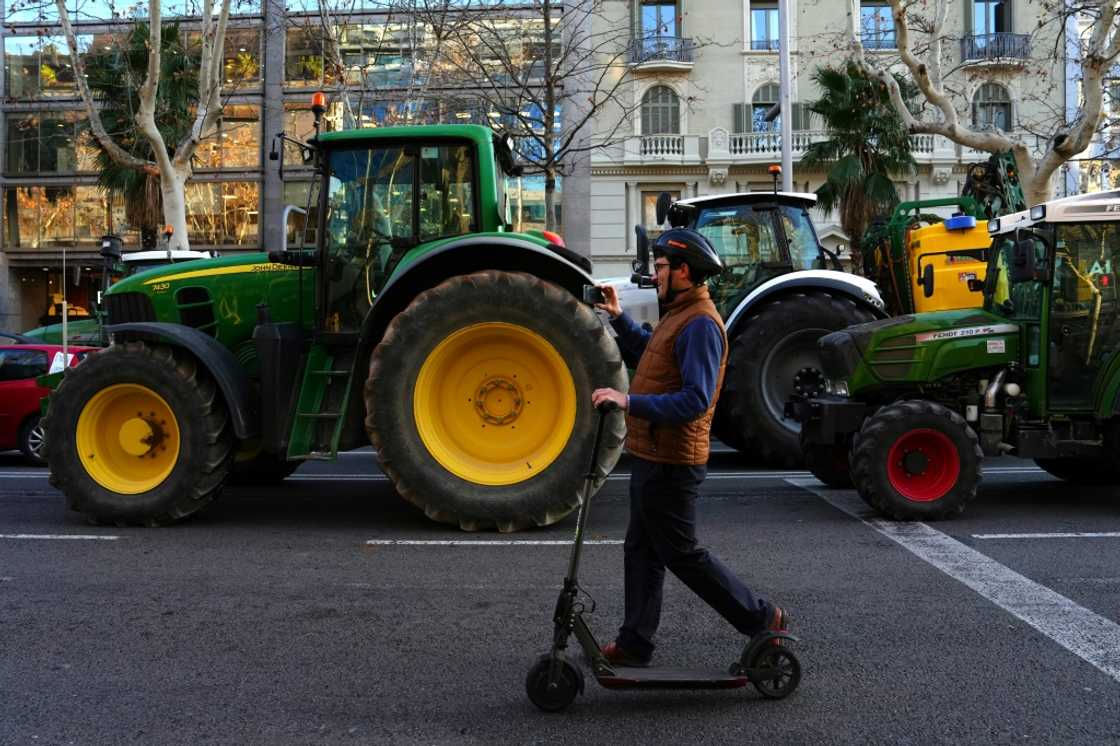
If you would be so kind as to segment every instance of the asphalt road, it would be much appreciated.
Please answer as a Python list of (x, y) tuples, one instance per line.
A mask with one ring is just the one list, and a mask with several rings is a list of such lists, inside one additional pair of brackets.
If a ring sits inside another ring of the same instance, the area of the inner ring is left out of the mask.
[[(92, 528), (66, 509), (41, 470), (23, 468), (16, 456), (0, 455), (0, 744), (107, 743), (969, 743), (1120, 743), (1120, 495), (1115, 488), (1073, 488), (1020, 461), (991, 461), (981, 498), (958, 520), (933, 524), (887, 524), (867, 515), (853, 492), (825, 490), (805, 474), (744, 470), (732, 453), (716, 453), (700, 502), (700, 535), (707, 545), (761, 594), (792, 609), (804, 675), (800, 690), (784, 701), (765, 701), (753, 689), (725, 692), (608, 692), (588, 678), (585, 694), (563, 715), (542, 715), (527, 701), (522, 684), (529, 665), (549, 644), (551, 611), (567, 560), (567, 547), (516, 542), (570, 539), (574, 519), (545, 530), (513, 535), (465, 534), (432, 524), (396, 496), (368, 452), (346, 455), (334, 464), (307, 464), (278, 488), (230, 488), (220, 500), (186, 524), (164, 529)], [(593, 537), (603, 542), (586, 549), (582, 581), (599, 605), (591, 622), (602, 642), (610, 639), (621, 617), (622, 546), (627, 513), (625, 461), (593, 503)], [(725, 668), (742, 644), (735, 632), (674, 579), (668, 581), (657, 663)]]

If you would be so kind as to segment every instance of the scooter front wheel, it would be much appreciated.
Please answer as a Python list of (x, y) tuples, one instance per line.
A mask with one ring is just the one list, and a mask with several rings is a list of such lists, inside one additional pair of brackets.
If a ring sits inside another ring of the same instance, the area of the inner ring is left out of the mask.
[(753, 661), (748, 673), (752, 683), (763, 696), (772, 699), (781, 699), (794, 692), (800, 683), (801, 669), (799, 661), (795, 654), (786, 646), (766, 646), (758, 654)]
[(555, 682), (550, 683), (550, 671), (553, 659), (549, 653), (541, 656), (529, 671), (526, 680), (526, 692), (531, 702), (544, 712), (559, 712), (567, 708), (579, 693), (583, 691), (583, 676), (582, 671), (561, 655), (557, 662), (558, 669)]

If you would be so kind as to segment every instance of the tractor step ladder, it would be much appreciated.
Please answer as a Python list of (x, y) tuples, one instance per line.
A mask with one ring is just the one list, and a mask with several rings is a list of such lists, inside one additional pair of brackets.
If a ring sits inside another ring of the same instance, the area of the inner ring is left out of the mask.
[(348, 355), (333, 355), (321, 348), (313, 348), (308, 359), (307, 368), (298, 398), (288, 453), (288, 459), (321, 460), (333, 460), (336, 455), (349, 400), (350, 379), (352, 374), (352, 361)]

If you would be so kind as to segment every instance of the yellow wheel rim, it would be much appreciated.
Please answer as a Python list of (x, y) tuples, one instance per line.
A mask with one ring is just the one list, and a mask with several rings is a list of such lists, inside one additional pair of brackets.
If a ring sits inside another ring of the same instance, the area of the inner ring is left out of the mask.
[(459, 330), (442, 341), (425, 359), (416, 381), (413, 400), (415, 421), (421, 440), (438, 463), (457, 476), (473, 483), (496, 486), (515, 484), (541, 473), (562, 453), (574, 429), (576, 413), (576, 388), (569, 368), (552, 344), (535, 332), (513, 324), (494, 322), (473, 325)]
[(80, 413), (77, 424), (76, 445), (81, 463), (92, 479), (107, 490), (121, 494), (139, 494), (155, 488), (165, 480), (177, 463), (180, 447), (180, 429), (171, 408), (162, 397), (146, 387), (135, 384), (118, 384), (102, 390), (89, 400)]

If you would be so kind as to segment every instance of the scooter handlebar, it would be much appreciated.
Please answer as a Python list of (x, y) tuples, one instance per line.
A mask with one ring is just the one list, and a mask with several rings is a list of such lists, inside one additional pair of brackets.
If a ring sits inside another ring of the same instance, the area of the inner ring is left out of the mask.
[(615, 411), (619, 409), (618, 404), (612, 401), (606, 400), (597, 405), (596, 409), (602, 414), (606, 414)]

